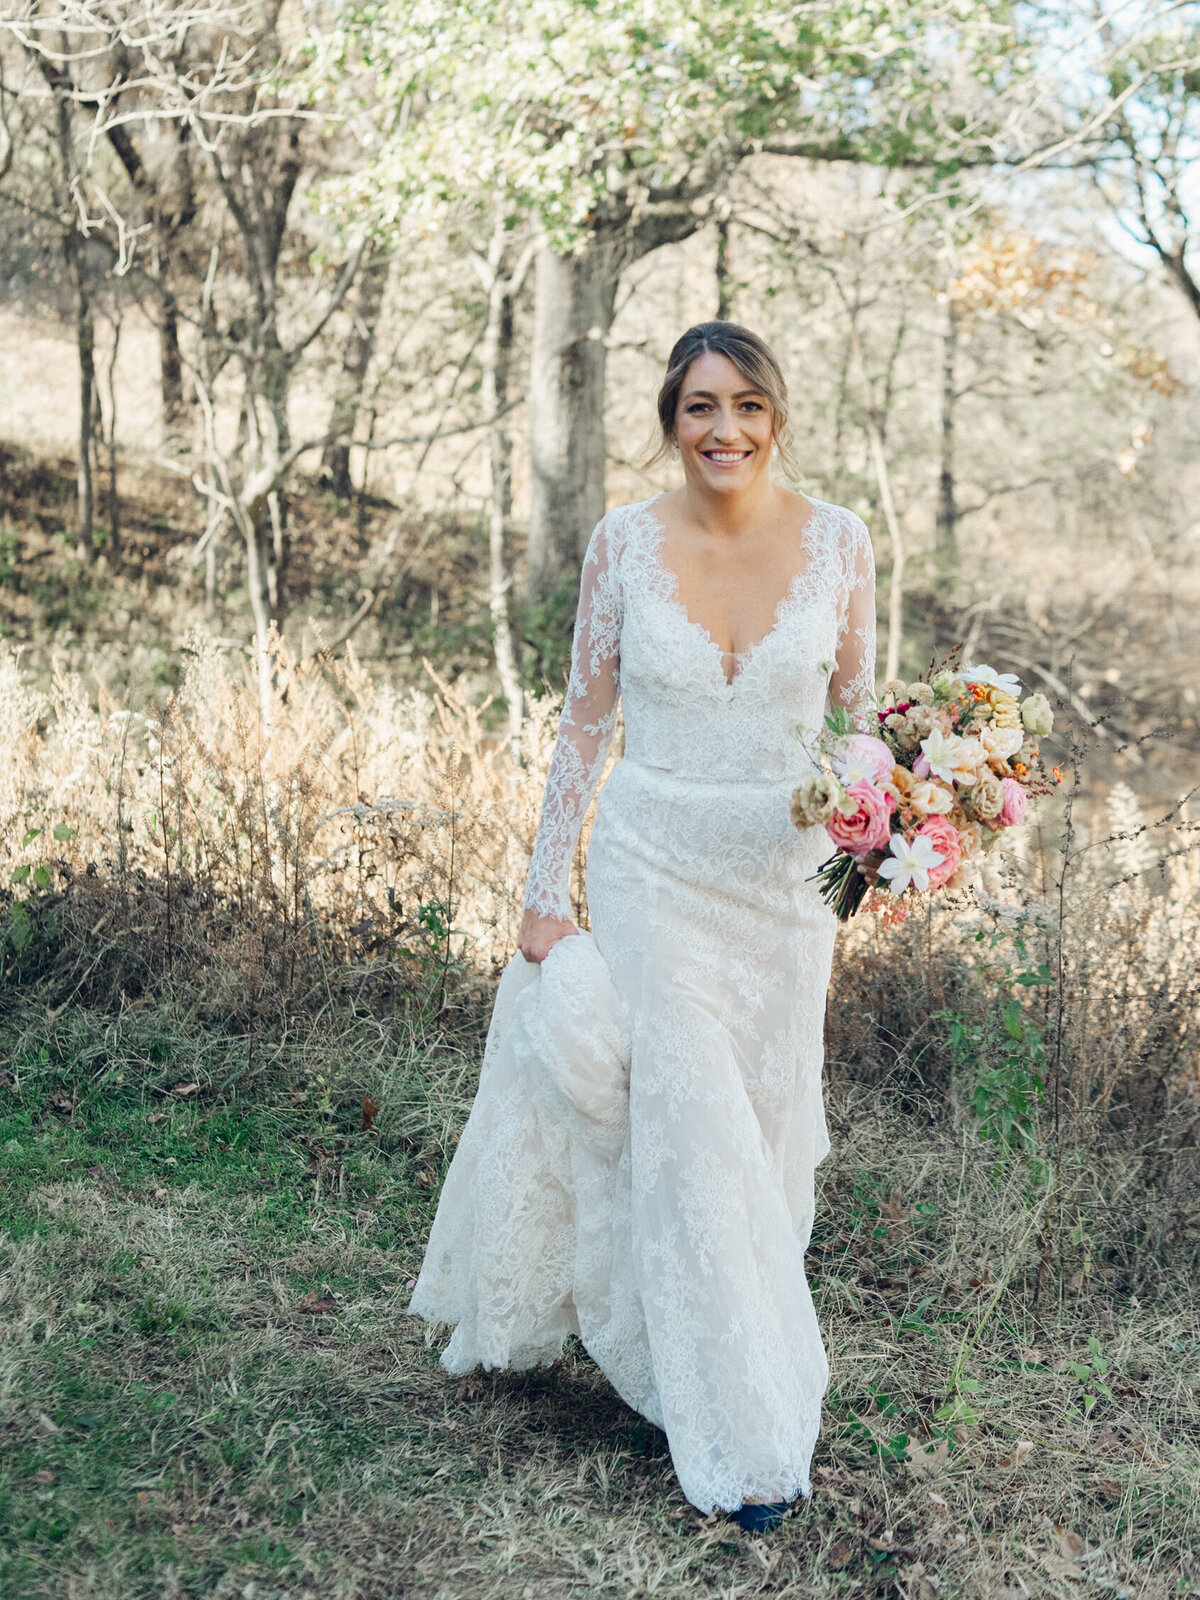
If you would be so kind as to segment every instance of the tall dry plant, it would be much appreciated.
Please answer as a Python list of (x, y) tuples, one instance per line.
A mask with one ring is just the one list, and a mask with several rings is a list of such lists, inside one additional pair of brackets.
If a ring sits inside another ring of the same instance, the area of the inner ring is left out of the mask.
[(520, 898), (556, 721), (551, 706), (540, 707), (526, 721), (519, 765), (484, 725), (485, 712), (431, 672), (429, 692), (378, 685), (353, 654), (302, 662), (273, 641), (273, 700), (264, 718), (255, 680), (198, 633), (185, 642), (180, 689), (152, 714), (133, 713), (102, 690), (95, 705), (81, 676), (59, 666), (48, 694), (36, 692), (12, 650), (0, 652), (0, 734), (10, 755), (0, 782), (0, 880), (11, 888), (4, 961), (10, 976), (50, 980), (60, 1003), (77, 993), (132, 999), (172, 983), (218, 1014), (251, 1019), (271, 1008), (334, 1000), (340, 992), (399, 990), (444, 1007), (460, 974), (495, 972), (513, 949)]
[[(15, 980), (44, 982), (53, 1007), (79, 996), (128, 1004), (169, 990), (205, 1012), (246, 1026), (279, 1013), (400, 1000), (435, 1015), (490, 993), (490, 983), (514, 949), (522, 891), (559, 710), (552, 696), (531, 703), (517, 754), (465, 695), (429, 668), (426, 691), (377, 682), (352, 652), (302, 662), (273, 639), (273, 697), (264, 718), (254, 675), (199, 632), (185, 642), (180, 688), (152, 713), (133, 713), (61, 666), (47, 694), (37, 692), (12, 649), (0, 650), (0, 736), (10, 756), (0, 775), (0, 882), (5, 886), (3, 968)], [(1041, 825), (1023, 830), (1008, 860), (997, 852), (989, 892), (971, 902), (941, 895), (897, 929), (862, 914), (842, 932), (829, 1011), (830, 1072), (880, 1082), (985, 1127), (1083, 1149), (1099, 1127), (1152, 1129), (1164, 1173), (1200, 1122), (1196, 950), (1200, 945), (1200, 858), (1186, 805), (1148, 825), (1129, 791), (1115, 788), (1108, 816), (1082, 820), (1072, 795), (1064, 820), (1048, 802)], [(574, 891), (581, 919), (586, 830), (575, 861)], [(1045, 1085), (1039, 1102), (1020, 1109), (1036, 1077)]]

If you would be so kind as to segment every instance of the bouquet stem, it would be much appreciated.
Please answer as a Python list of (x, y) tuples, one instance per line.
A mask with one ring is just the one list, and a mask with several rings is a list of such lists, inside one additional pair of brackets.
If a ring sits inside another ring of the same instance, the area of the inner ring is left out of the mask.
[(856, 858), (839, 851), (822, 864), (809, 880), (817, 883), (823, 900), (833, 910), (839, 922), (846, 922), (858, 909), (872, 886), (872, 877), (860, 869), (863, 864)]

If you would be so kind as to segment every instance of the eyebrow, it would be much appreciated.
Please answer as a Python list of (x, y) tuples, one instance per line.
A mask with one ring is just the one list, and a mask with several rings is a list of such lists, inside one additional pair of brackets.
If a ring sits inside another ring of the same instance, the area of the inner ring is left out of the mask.
[[(733, 396), (734, 400), (750, 396), (765, 398), (765, 392), (756, 388), (749, 388), (736, 392)], [(702, 390), (687, 391), (683, 397), (685, 401), (692, 398), (707, 398), (714, 399), (718, 398), (714, 392)]]

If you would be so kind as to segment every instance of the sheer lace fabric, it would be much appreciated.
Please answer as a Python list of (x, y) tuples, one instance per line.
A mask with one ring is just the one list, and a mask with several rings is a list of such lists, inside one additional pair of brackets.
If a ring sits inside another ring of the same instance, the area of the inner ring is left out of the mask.
[(442, 1362), (452, 1372), (550, 1362), (574, 1331), (625, 1401), (665, 1430), (683, 1491), (703, 1511), (806, 1493), (828, 1368), (803, 1266), (813, 1217), (814, 1169), (829, 1149), (821, 1093), (823, 1019), (835, 924), (807, 878), (829, 851), (822, 829), (798, 834), (789, 821), (790, 790), (812, 765), (795, 729), (818, 726), (829, 701), (856, 710), (874, 685), (874, 573), (866, 527), (847, 510), (816, 500), (793, 581), (766, 636), (740, 656), (731, 682), (718, 644), (686, 615), (660, 554), (663, 528), (650, 500), (610, 512), (595, 529), (585, 558), (569, 685), (528, 880), (526, 904), (569, 918), (571, 858), (623, 704), (626, 749), (600, 792), (586, 869), (591, 932), (559, 941), (539, 969), (514, 956), (496, 996), (478, 1095), (446, 1180), (411, 1310), (456, 1326)]

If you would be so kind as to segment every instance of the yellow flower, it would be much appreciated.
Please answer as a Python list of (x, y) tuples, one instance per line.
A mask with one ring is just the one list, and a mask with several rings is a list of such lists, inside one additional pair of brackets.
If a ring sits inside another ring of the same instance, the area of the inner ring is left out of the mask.
[(1020, 706), (1015, 696), (1002, 689), (993, 687), (988, 690), (987, 699), (992, 709), (991, 721), (995, 727), (1020, 729), (1022, 725)]

